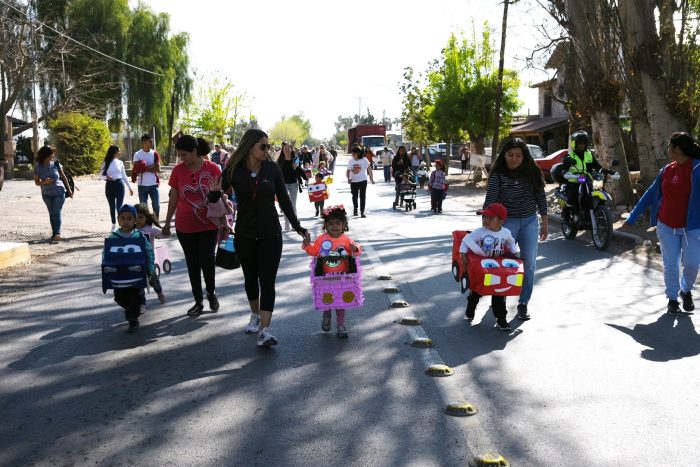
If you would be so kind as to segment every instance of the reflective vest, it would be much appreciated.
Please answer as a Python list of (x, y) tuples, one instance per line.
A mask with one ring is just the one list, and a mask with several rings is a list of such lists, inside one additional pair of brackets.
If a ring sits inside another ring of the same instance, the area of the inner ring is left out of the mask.
[(593, 163), (594, 159), (592, 154), (589, 150), (584, 151), (583, 160), (581, 160), (577, 154), (572, 150), (570, 150), (568, 156), (573, 160), (575, 164), (570, 167), (569, 171), (574, 174), (580, 173), (584, 174), (587, 173), (586, 169), (587, 165)]

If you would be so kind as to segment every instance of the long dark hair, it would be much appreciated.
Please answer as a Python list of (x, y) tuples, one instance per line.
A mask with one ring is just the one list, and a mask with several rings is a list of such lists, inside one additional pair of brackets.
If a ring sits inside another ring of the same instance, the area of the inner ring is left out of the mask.
[[(499, 173), (507, 176), (511, 178), (525, 179), (533, 189), (534, 193), (544, 188), (545, 182), (541, 171), (534, 161), (526, 144), (521, 138), (513, 138), (506, 141), (492, 166), (492, 171), (489, 178), (495, 173)], [(510, 149), (518, 148), (522, 151), (523, 157), (522, 164), (514, 170), (509, 169), (506, 162), (506, 154)]]
[(293, 146), (289, 143), (285, 141), (286, 142), (282, 142), (280, 153), (277, 159), (277, 163), (281, 166), (282, 164), (286, 159), (285, 160), (284, 150), (286, 146), (290, 146), (291, 150), (291, 160), (293, 163), (295, 156), (295, 151)]
[(684, 132), (675, 132), (671, 135), (669, 144), (679, 148), (685, 155), (694, 159), (700, 159), (700, 147), (694, 140), (690, 135)]
[(364, 150), (361, 146), (357, 145), (355, 146), (354, 146), (352, 150), (352, 154), (356, 154), (360, 157), (358, 158), (361, 159), (365, 157), (364, 155), (365, 151)]
[(112, 161), (116, 156), (119, 151), (119, 147), (115, 145), (111, 145), (108, 149), (103, 162), (104, 166), (103, 170), (102, 175), (106, 176), (107, 174), (107, 170)]
[(146, 204), (137, 204), (133, 207), (135, 207), (137, 214), (142, 214), (145, 216), (147, 225), (154, 225), (159, 228), (161, 228), (161, 226), (155, 217), (153, 213), (151, 213)]
[(237, 166), (246, 158), (255, 144), (263, 138), (268, 138), (268, 135), (263, 131), (259, 129), (248, 129), (243, 136), (238, 146), (232, 155), (226, 168), (228, 171), (227, 179), (232, 185), (233, 179), (233, 175)]
[(54, 150), (52, 147), (45, 145), (38, 150), (36, 161), (39, 164), (43, 165), (45, 161), (49, 158), (54, 154)]

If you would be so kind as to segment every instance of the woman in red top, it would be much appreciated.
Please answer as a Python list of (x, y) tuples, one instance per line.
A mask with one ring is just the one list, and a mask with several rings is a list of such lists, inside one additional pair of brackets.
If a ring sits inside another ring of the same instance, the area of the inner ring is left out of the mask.
[(205, 140), (188, 135), (182, 135), (174, 147), (182, 161), (174, 167), (169, 182), (171, 189), (166, 218), (162, 233), (165, 237), (170, 235), (170, 223), (175, 212), (175, 226), (178, 239), (183, 249), (195, 304), (187, 311), (187, 315), (195, 317), (203, 312), (203, 293), (201, 283), (201, 274), (203, 274), (210, 308), (213, 313), (219, 310), (219, 303), (215, 293), (215, 256), (218, 228), (207, 217), (208, 196), (211, 186), (220, 183), (221, 170), (219, 165), (203, 158), (202, 154), (209, 154), (210, 150), (209, 145)]
[[(635, 223), (638, 217), (649, 208), (651, 212), (650, 218), (652, 226), (656, 226), (661, 249), (664, 271), (665, 292), (668, 299), (667, 312), (673, 315), (685, 313), (692, 314), (694, 305), (691, 292), (697, 277), (700, 264), (700, 147), (688, 133), (676, 132), (671, 135), (667, 151), (671, 163), (665, 166), (634, 208), (626, 222), (631, 225)], [(679, 295), (683, 303), (682, 312), (678, 300)]]

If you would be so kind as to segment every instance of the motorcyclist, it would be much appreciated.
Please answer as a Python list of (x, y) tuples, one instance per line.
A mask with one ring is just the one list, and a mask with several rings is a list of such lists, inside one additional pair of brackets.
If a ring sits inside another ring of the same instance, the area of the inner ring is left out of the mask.
[(563, 176), (567, 181), (566, 188), (567, 204), (571, 206), (573, 212), (578, 212), (579, 184), (576, 179), (582, 175), (592, 176), (593, 172), (603, 172), (603, 168), (588, 149), (588, 134), (584, 131), (576, 131), (571, 138), (571, 145), (567, 157), (565, 157), (562, 164)]

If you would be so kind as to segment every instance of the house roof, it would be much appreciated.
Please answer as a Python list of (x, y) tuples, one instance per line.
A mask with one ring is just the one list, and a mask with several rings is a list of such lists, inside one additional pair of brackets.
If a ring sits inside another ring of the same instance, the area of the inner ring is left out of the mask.
[(569, 53), (569, 41), (563, 41), (558, 43), (545, 65), (545, 69), (558, 69), (560, 65), (564, 60), (566, 58), (566, 54)]
[(540, 133), (552, 128), (568, 124), (568, 116), (561, 116), (559, 117), (552, 117), (544, 118), (517, 126), (511, 129), (511, 134), (523, 134)]

